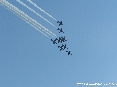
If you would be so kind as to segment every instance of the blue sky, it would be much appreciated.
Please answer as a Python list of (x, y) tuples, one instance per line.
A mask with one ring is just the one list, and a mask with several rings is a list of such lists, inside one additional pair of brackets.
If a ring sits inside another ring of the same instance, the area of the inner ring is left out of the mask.
[[(59, 34), (57, 30), (52, 26), (36, 15), (26, 8), (24, 7), (14, 0), (7, 0), (11, 3), (40, 23), (58, 36), (66, 36), (67, 41), (66, 43), (68, 47), (71, 51), (73, 55), (69, 57), (65, 51), (60, 52), (57, 46), (59, 45), (53, 45), (51, 41), (50, 42), (51, 37), (49, 38), (46, 37), (24, 21), (19, 17), (4, 7), (4, 6), (0, 5), (0, 87), (86, 87), (83, 85), (77, 85), (78, 82), (87, 83), (93, 83), (97, 82), (102, 83), (117, 83), (117, 43), (117, 4), (117, 0), (33, 0), (35, 3), (58, 20), (62, 20), (64, 25), (60, 27), (66, 32), (63, 34)], [(59, 27), (57, 23), (52, 19), (47, 16), (25, 0), (21, 0), (35, 10), (50, 21), (56, 26)], [(107, 87), (113, 87), (111, 85)], [(102, 87), (104, 86), (99, 86)]]

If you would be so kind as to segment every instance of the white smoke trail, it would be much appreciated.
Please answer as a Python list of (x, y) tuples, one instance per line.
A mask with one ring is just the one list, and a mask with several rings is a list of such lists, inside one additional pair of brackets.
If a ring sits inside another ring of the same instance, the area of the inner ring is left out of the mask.
[[(3, 2), (5, 6), (6, 5), (9, 9), (11, 9), (13, 12), (17, 13), (18, 16), (20, 16), (23, 20), (27, 21), (29, 24), (33, 24), (35, 26), (38, 27), (38, 30), (40, 28), (39, 24), (37, 24), (38, 22), (36, 24), (36, 21), (28, 16), (28, 15), (24, 13), (23, 11), (21, 11), (19, 9), (14, 6), (13, 5), (8, 3), (7, 0), (6, 3), (5, 2)], [(49, 32), (47, 32), (48, 30), (47, 29), (46, 30), (45, 29), (41, 29), (47, 33), (52, 36), (51, 32), (49, 31)], [(43, 27), (43, 26), (42, 26)], [(50, 33), (49, 32), (50, 32)]]
[[(29, 22), (25, 20), (27, 22), (25, 23), (28, 23), (38, 31), (42, 33), (44, 35), (49, 38), (45, 33), (40, 30), (41, 28), (40, 26), (40, 29), (39, 29), (33, 25)], [(14, 13), (23, 19), (21, 20), (24, 20), (22, 17), (22, 15), (21, 17), (19, 12), (18, 14)], [(12, 9), (11, 11), (13, 12)], [(16, 7), (16, 9), (17, 9), (17, 8)], [(27, 20), (28, 20), (28, 19), (27, 18)]]
[(39, 14), (34, 10), (25, 4), (21, 1), (19, 0), (15, 0), (24, 6), (37, 15), (43, 19), (51, 25), (55, 27), (56, 29), (57, 27), (45, 18)]
[[(32, 25), (30, 26), (33, 26), (37, 31), (37, 29), (42, 33), (39, 29), (40, 29), (46, 33), (53, 37), (55, 37), (57, 36), (50, 31), (44, 27), (35, 20), (30, 17), (22, 11), (18, 9), (18, 8), (9, 3), (8, 1), (4, 0), (0, 0), (0, 3), (5, 6), (10, 10), (19, 16), (24, 20), (30, 24)], [(43, 34), (45, 35), (44, 32)], [(46, 34), (46, 36), (47, 36), (47, 35)]]
[[(12, 12), (14, 12), (16, 15), (20, 16), (23, 20), (25, 20), (27, 23), (31, 24), (32, 27), (32, 25), (29, 18), (26, 18), (25, 16), (28, 16), (25, 14), (25, 15), (21, 15), (25, 13), (23, 12), (22, 11), (20, 12), (20, 10), (8, 2), (4, 0), (2, 2), (0, 1), (3, 5), (7, 6)], [(46, 35), (43, 32), (39, 30), (40, 27), (38, 27), (38, 31), (40, 31), (43, 34), (48, 37), (47, 35)], [(35, 25), (33, 24), (33, 26)], [(24, 17), (25, 17), (25, 18)], [(37, 29), (36, 29), (37, 30)], [(48, 33), (48, 32), (47, 32)]]
[(41, 11), (43, 12), (50, 17), (56, 21), (58, 21), (48, 13), (43, 10), (43, 9), (38, 6), (33, 2), (30, 0), (26, 0), (33, 5)]
[[(46, 34), (33, 25), (28, 22), (26, 23), (28, 23), (38, 31), (42, 33), (44, 35), (49, 38)], [(40, 27), (40, 29), (41, 29), (41, 28)]]

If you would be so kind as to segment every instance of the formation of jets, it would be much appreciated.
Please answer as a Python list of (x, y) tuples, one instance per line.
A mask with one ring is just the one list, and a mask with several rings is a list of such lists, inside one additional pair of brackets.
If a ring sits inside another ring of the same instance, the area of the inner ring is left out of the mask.
[[(63, 43), (67, 41), (65, 37), (66, 36), (62, 37), (63, 36), (56, 38), (54, 40), (52, 39), (50, 40), (54, 43), (53, 44)], [(69, 51), (66, 45), (67, 44), (63, 44), (60, 46), (57, 47), (61, 50), (60, 51), (67, 49), (67, 51), (65, 51), (69, 54), (67, 55), (72, 55), (71, 52), (72, 51)], [(58, 33), (62, 33), (60, 32), (64, 33), (62, 29), (63, 28), (58, 28), (57, 30), (61, 31)], [(57, 21), (58, 24), (59, 22), (59, 26), (64, 24), (61, 23), (63, 22), (61, 20), (61, 22)]]
[[(65, 38), (65, 35), (64, 37), (60, 37), (53, 40), (52, 38), (51, 41), (53, 41), (53, 44), (61, 43), (67, 41)], [(56, 41), (57, 41), (57, 42), (56, 43)]]

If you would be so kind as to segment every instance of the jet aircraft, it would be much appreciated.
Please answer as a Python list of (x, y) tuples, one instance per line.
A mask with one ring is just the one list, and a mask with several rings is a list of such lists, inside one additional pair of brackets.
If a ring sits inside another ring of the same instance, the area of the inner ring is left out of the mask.
[(54, 40), (51, 39), (52, 42), (53, 40), (53, 44), (57, 44), (56, 41), (57, 40), (59, 40), (57, 38)]
[(64, 24), (61, 23), (63, 22), (61, 20), (61, 22), (57, 21), (58, 24), (59, 22), (59, 26)]
[[(62, 46), (58, 46), (58, 48), (61, 48), (60, 51), (63, 50), (65, 50), (66, 47), (66, 43), (64, 46), (62, 43)], [(67, 49), (68, 49), (68, 48), (67, 47)]]
[(59, 44), (59, 42), (62, 43), (62, 39), (63, 38), (59, 37), (58, 42)]
[(62, 37), (61, 38), (63, 42), (68, 41), (64, 39), (66, 38), (65, 37), (66, 36)]
[(59, 49), (60, 47), (60, 51), (64, 49), (62, 48), (64, 45), (61, 46), (58, 46)]
[(67, 41), (66, 39), (65, 41), (65, 36), (63, 37), (59, 37), (58, 42), (59, 43), (60, 42), (61, 43)]
[[(66, 49), (66, 44), (63, 46), (63, 50), (65, 50)], [(67, 49), (69, 49), (67, 48)]]
[(68, 55), (72, 54), (71, 55), (73, 54), (69, 53), (72, 51), (65, 51), (68, 52)]
[(63, 28), (59, 29), (61, 28), (56, 29), (61, 31), (58, 33), (63, 32), (64, 33), (62, 29)]

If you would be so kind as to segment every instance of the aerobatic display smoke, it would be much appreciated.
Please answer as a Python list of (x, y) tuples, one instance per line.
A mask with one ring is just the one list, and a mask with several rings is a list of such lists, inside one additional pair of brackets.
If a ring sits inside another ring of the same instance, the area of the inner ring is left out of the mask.
[[(37, 30), (39, 31), (43, 34), (48, 37), (49, 36), (45, 35), (47, 34), (51, 36), (54, 37), (58, 37), (56, 35), (46, 28), (39, 23), (35, 20), (33, 19), (22, 11), (20, 10), (16, 7), (7, 1), (5, 0), (0, 0), (0, 3), (5, 6), (14, 13), (19, 16), (28, 23), (32, 26)], [(45, 32), (46, 34), (44, 34)], [(42, 31), (43, 31), (43, 32), (42, 33)]]
[(56, 29), (57, 27), (45, 18), (38, 13), (34, 10), (25, 4), (21, 1), (19, 0), (15, 0), (24, 6), (37, 15), (47, 22), (51, 25), (55, 27)]
[(33, 5), (38, 9), (43, 12), (50, 17), (56, 21), (57, 21), (55, 18), (48, 13), (43, 10), (43, 9), (38, 6), (33, 2), (30, 0), (26, 0)]

